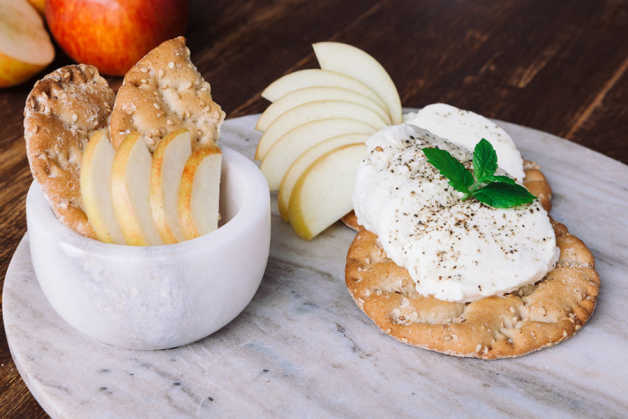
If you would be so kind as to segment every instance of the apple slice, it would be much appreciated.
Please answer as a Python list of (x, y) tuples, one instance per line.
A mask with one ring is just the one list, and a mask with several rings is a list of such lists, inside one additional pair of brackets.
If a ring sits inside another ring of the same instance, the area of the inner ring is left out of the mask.
[(150, 184), (150, 201), (153, 219), (164, 243), (175, 243), (186, 239), (180, 226), (177, 213), (178, 191), (184, 167), (191, 154), (191, 133), (184, 128), (171, 133), (158, 144), (153, 154)]
[(221, 168), (222, 156), (220, 148), (215, 145), (199, 149), (192, 153), (185, 165), (181, 179), (178, 195), (178, 215), (185, 239), (192, 239), (211, 232), (217, 229), (219, 218), (219, 203)]
[(106, 129), (100, 129), (92, 133), (83, 153), (80, 175), (80, 187), (83, 207), (98, 240), (108, 243), (124, 244), (125, 240), (119, 225), (115, 217), (112, 201), (111, 182), (112, 165), (115, 152), (108, 137)]
[(113, 209), (127, 244), (141, 246), (163, 244), (152, 216), (150, 201), (150, 183), (152, 159), (145, 142), (138, 133), (130, 133), (118, 147), (113, 160), (111, 182)]
[(255, 157), (258, 160), (262, 160), (275, 142), (285, 134), (298, 126), (312, 121), (333, 118), (342, 118), (351, 119), (363, 122), (369, 125), (375, 129), (380, 129), (386, 126), (386, 123), (379, 115), (368, 108), (354, 103), (342, 101), (317, 101), (304, 104), (291, 109), (280, 116), (270, 125), (268, 129), (262, 136), (258, 144)]
[(261, 95), (263, 97), (271, 102), (275, 102), (290, 92), (301, 89), (311, 87), (334, 87), (352, 90), (363, 95), (368, 97), (377, 102), (383, 107), (387, 109), (387, 105), (382, 100), (373, 90), (363, 83), (357, 80), (342, 74), (318, 69), (304, 69), (283, 76), (275, 81), (265, 88)]
[(337, 100), (351, 102), (368, 108), (375, 112), (387, 123), (391, 123), (390, 117), (385, 107), (383, 108), (376, 102), (370, 98), (354, 91), (346, 89), (333, 87), (310, 87), (290, 92), (270, 105), (259, 118), (255, 129), (262, 131), (266, 131), (273, 121), (288, 110), (305, 103), (324, 100)]
[(339, 119), (335, 118), (313, 121), (299, 126), (282, 136), (269, 150), (261, 164), (260, 168), (267, 180), (271, 191), (278, 190), (282, 179), (292, 163), (304, 152), (316, 144), (329, 138), (351, 133), (360, 134), (361, 142), (375, 132), (374, 128), (362, 122), (348, 119)]
[(334, 149), (350, 144), (363, 143), (366, 138), (363, 134), (358, 134), (352, 133), (329, 138), (321, 142), (314, 145), (302, 153), (291, 165), (283, 177), (280, 186), (278, 196), (278, 206), (281, 217), (286, 221), (289, 221), (289, 209), (290, 199), (293, 190), (298, 181), (313, 163), (321, 157)]
[(0, 0), (0, 87), (7, 87), (19, 84), (30, 78), (51, 63), (54, 58), (54, 49), (43, 23), (42, 19), (33, 6), (25, 0)]
[(334, 42), (322, 42), (313, 44), (314, 51), (320, 66), (324, 70), (340, 73), (360, 81), (371, 88), (383, 101), (387, 106), (394, 125), (402, 122), (402, 111), (400, 99), (396, 88), (390, 76), (377, 60), (365, 52), (353, 46), (347, 44)]
[(297, 235), (305, 239), (310, 240), (352, 210), (353, 206), (352, 198), (357, 168), (361, 161), (366, 155), (366, 146), (361, 143), (342, 146), (328, 152), (314, 161), (298, 180), (291, 194), (289, 208), (289, 220)]

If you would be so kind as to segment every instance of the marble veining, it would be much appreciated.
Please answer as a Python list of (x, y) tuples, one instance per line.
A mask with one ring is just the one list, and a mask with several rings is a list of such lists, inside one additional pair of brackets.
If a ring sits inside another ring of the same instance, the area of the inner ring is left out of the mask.
[[(145, 352), (115, 349), (85, 337), (65, 324), (50, 308), (39, 288), (30, 263), (27, 235), (20, 243), (6, 275), (3, 299), (5, 329), (14, 360), (33, 395), (52, 417), (66, 418), (291, 417), (509, 417), (625, 417), (628, 413), (628, 368), (627, 364), (628, 328), (624, 310), (628, 296), (628, 166), (549, 134), (503, 122), (526, 158), (539, 162), (555, 193), (553, 217), (564, 223), (594, 251), (602, 283), (598, 307), (590, 323), (574, 337), (555, 347), (512, 360), (484, 361), (445, 356), (401, 344), (380, 332), (352, 301), (344, 285), (344, 256), (354, 233), (338, 224), (311, 243), (299, 240), (279, 217), (273, 201), (271, 256), (262, 284), (251, 304), (239, 317), (215, 334), (192, 345), (170, 350)], [(226, 121), (222, 133), (223, 142), (252, 158), (259, 134), (253, 130), (255, 115)]]

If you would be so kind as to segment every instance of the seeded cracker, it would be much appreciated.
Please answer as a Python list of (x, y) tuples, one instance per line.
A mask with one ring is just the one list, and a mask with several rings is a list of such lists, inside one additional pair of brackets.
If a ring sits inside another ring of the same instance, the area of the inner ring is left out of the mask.
[(80, 183), (80, 168), (83, 149), (87, 142), (91, 131), (105, 127), (114, 102), (114, 93), (94, 66), (80, 64), (62, 67), (47, 75), (36, 83), (26, 100), (24, 112), (24, 135), (28, 160), (33, 176), (38, 182), (57, 217), (62, 223), (85, 236), (94, 237), (94, 233), (81, 206)]
[[(380, 329), (404, 343), (451, 355), (487, 359), (515, 357), (556, 344), (571, 336), (587, 322), (595, 308), (600, 283), (592, 254), (580, 240), (569, 233), (564, 225), (552, 221), (560, 253), (560, 258), (555, 269), (548, 273), (544, 279), (533, 285), (529, 285), (502, 297), (488, 297), (469, 303), (448, 302), (419, 295), (408, 272), (391, 261), (377, 243), (377, 235), (361, 228), (348, 250), (345, 274), (346, 285), (355, 302)], [(528, 162), (525, 166), (526, 177), (523, 184), (533, 193), (538, 196), (545, 208), (549, 209), (551, 190), (537, 166)]]
[(111, 118), (110, 129), (113, 145), (116, 149), (130, 132), (140, 132), (152, 153), (160, 141), (168, 134), (183, 127), (191, 132), (194, 149), (215, 143), (219, 133), (219, 128), (225, 116), (219, 105), (212, 100), (210, 84), (204, 79), (190, 60), (190, 51), (185, 45), (185, 38), (179, 37), (164, 42), (152, 50), (129, 70), (117, 94)]
[(341, 218), (341, 222), (346, 226), (352, 229), (353, 230), (358, 231), (360, 230), (360, 226), (357, 220), (357, 216), (356, 216), (354, 211), (351, 211), (343, 217)]

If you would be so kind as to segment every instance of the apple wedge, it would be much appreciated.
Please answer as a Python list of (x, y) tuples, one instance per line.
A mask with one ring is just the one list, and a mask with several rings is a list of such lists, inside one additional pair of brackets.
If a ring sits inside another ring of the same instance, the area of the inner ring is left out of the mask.
[(178, 212), (179, 220), (185, 239), (192, 239), (211, 232), (218, 228), (219, 217), (219, 203), (221, 168), (222, 156), (220, 148), (216, 144), (212, 146), (196, 150), (189, 158), (184, 167), (178, 194)]
[(275, 102), (290, 92), (301, 89), (311, 87), (336, 87), (351, 90), (366, 96), (379, 103), (382, 107), (387, 109), (387, 105), (382, 100), (373, 90), (363, 83), (357, 80), (342, 74), (318, 69), (304, 69), (283, 76), (275, 81), (265, 88), (261, 95), (263, 97), (271, 102)]
[(314, 161), (298, 180), (291, 194), (289, 206), (289, 220), (297, 235), (309, 241), (353, 209), (352, 197), (357, 169), (359, 164), (366, 154), (365, 144), (359, 143), (342, 146), (328, 152)]
[(290, 131), (301, 125), (312, 121), (333, 118), (340, 118), (351, 119), (363, 122), (369, 125), (375, 129), (380, 129), (387, 125), (386, 123), (379, 115), (368, 108), (354, 103), (342, 101), (317, 101), (301, 105), (289, 110), (276, 119), (262, 136), (258, 144), (255, 157), (258, 161), (264, 159), (271, 146), (276, 142), (284, 135)]
[(175, 243), (186, 239), (180, 226), (177, 212), (178, 192), (184, 167), (191, 154), (191, 133), (184, 128), (171, 133), (158, 144), (153, 154), (150, 183), (150, 201), (153, 219), (164, 243)]
[(302, 153), (291, 165), (284, 175), (280, 185), (278, 196), (278, 206), (281, 217), (286, 221), (289, 221), (289, 210), (290, 198), (294, 188), (301, 176), (308, 170), (311, 165), (321, 157), (334, 149), (351, 144), (363, 143), (366, 138), (363, 134), (346, 134), (330, 138), (314, 145)]
[(0, 87), (7, 87), (19, 84), (30, 78), (51, 63), (55, 54), (54, 49), (43, 23), (42, 19), (32, 5), (25, 0), (0, 0)]
[(256, 127), (257, 130), (266, 131), (273, 121), (288, 110), (305, 103), (324, 100), (337, 100), (351, 102), (368, 108), (378, 114), (387, 123), (391, 123), (390, 117), (386, 108), (380, 106), (377, 102), (370, 98), (354, 91), (346, 89), (333, 87), (310, 87), (290, 92), (270, 105), (259, 118)]
[(150, 201), (150, 183), (152, 160), (151, 155), (142, 137), (136, 133), (130, 133), (123, 141), (118, 148), (113, 159), (111, 180), (112, 200), (115, 215), (127, 244), (141, 246), (163, 244), (152, 216)]
[(125, 240), (115, 216), (112, 201), (111, 181), (112, 165), (115, 153), (107, 134), (107, 129), (100, 129), (92, 133), (84, 150), (82, 158), (80, 176), (80, 188), (83, 207), (98, 240), (108, 243), (124, 244)]
[(360, 81), (371, 88), (383, 101), (387, 106), (394, 124), (398, 124), (402, 122), (402, 110), (399, 95), (395, 86), (390, 76), (378, 61), (368, 54), (360, 49), (347, 44), (334, 42), (321, 42), (313, 44), (314, 51), (320, 66), (324, 70), (340, 73)]
[(271, 191), (278, 190), (282, 179), (292, 163), (304, 152), (316, 144), (332, 137), (351, 133), (359, 135), (362, 142), (376, 130), (363, 122), (348, 119), (333, 118), (314, 121), (301, 125), (290, 131), (280, 138), (269, 150), (261, 164), (260, 168), (267, 180)]

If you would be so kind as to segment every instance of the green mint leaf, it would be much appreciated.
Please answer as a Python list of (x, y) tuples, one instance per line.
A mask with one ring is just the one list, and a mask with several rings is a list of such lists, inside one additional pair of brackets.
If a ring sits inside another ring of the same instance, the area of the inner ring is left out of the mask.
[(520, 185), (507, 183), (491, 183), (482, 188), (472, 192), (473, 197), (479, 201), (489, 206), (496, 208), (510, 208), (533, 202), (535, 198), (527, 189)]
[(428, 162), (434, 166), (444, 177), (448, 179), (450, 185), (457, 191), (467, 194), (469, 193), (469, 188), (474, 182), (473, 175), (465, 168), (463, 164), (456, 159), (447, 151), (436, 148), (424, 148), (422, 150), (426, 157)]
[(497, 168), (497, 154), (491, 143), (482, 137), (481, 141), (476, 144), (473, 154), (473, 168), (475, 177), (478, 182), (482, 182), (494, 174)]
[(511, 178), (507, 176), (499, 176), (494, 175), (487, 177), (485, 180), (489, 182), (505, 183), (510, 184), (516, 184), (516, 182)]

